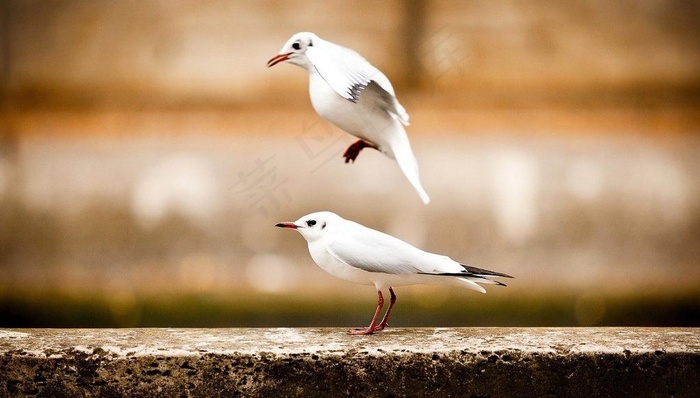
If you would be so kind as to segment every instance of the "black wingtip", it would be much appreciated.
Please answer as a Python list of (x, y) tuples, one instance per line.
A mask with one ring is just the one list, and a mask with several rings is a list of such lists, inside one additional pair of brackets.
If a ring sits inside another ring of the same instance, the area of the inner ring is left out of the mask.
[(515, 278), (512, 276), (507, 274), (489, 270), (484, 269), (465, 265), (463, 264), (459, 264), (461, 265), (469, 272), (478, 276), (489, 276), (509, 278)]

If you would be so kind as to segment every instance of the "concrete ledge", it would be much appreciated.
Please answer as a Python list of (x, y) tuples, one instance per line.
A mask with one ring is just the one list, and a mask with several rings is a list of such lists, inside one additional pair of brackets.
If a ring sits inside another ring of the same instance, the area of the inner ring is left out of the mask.
[(521, 396), (594, 397), (598, 396), (673, 397), (697, 396), (700, 386), (700, 329), (684, 328), (500, 328), (392, 329), (374, 336), (360, 337), (347, 336), (344, 329), (0, 329), (0, 397), (21, 396), (59, 397), (99, 396), (153, 397), (157, 396), (196, 397), (244, 396), (255, 397), (292, 396), (460, 396), (483, 397)]

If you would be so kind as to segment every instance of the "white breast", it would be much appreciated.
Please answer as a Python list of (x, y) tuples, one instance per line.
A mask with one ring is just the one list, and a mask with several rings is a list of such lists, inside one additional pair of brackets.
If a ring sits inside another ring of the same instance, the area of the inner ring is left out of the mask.
[(325, 245), (316, 242), (314, 243), (309, 243), (309, 251), (312, 258), (317, 265), (325, 271), (337, 278), (359, 284), (368, 285), (375, 285), (375, 276), (373, 273), (361, 270), (350, 266), (338, 260), (334, 257), (326, 250)]
[(383, 153), (388, 146), (386, 130), (395, 122), (385, 110), (377, 109), (367, 106), (360, 95), (360, 100), (356, 103), (346, 100), (335, 92), (315, 70), (311, 70), (309, 76), (309, 92), (312, 105), (316, 112), (321, 116), (343, 130), (357, 137), (375, 143)]

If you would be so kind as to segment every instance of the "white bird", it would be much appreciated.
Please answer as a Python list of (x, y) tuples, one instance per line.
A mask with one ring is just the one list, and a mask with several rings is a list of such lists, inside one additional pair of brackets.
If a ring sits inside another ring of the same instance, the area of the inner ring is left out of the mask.
[[(307, 241), (310, 254), (315, 263), (324, 270), (337, 278), (364, 285), (373, 285), (377, 289), (378, 299), (377, 307), (371, 322), (367, 328), (351, 330), (347, 333), (363, 335), (383, 330), (387, 325), (389, 316), (397, 298), (392, 287), (415, 284), (439, 284), (463, 286), (483, 293), (487, 292), (480, 284), (506, 285), (492, 279), (498, 277), (513, 278), (505, 274), (460, 264), (446, 256), (425, 252), (397, 238), (342, 218), (334, 213), (323, 211), (304, 216), (294, 222), (277, 222), (276, 227), (296, 229)], [(387, 288), (390, 293), (390, 303), (382, 320), (378, 323), (378, 318), (384, 303), (382, 290)]]
[(279, 54), (270, 59), (267, 64), (270, 67), (285, 61), (303, 68), (309, 72), (309, 90), (312, 106), (318, 114), (343, 130), (361, 139), (348, 147), (344, 154), (345, 162), (354, 162), (362, 149), (366, 147), (375, 148), (396, 161), (404, 174), (426, 205), (430, 200), (420, 181), (418, 166), (403, 125), (409, 125), (409, 117), (404, 108), (398, 101), (393, 88), (387, 77), (357, 52), (322, 39), (310, 32), (301, 32), (292, 36), (282, 48)]

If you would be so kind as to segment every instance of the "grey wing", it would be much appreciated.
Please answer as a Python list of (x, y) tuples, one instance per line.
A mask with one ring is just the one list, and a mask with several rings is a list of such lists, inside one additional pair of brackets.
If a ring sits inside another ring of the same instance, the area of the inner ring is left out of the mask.
[(374, 230), (367, 229), (363, 234), (347, 234), (329, 244), (328, 249), (332, 256), (350, 266), (370, 272), (379, 272), (391, 274), (411, 274), (425, 272), (421, 264), (422, 256), (426, 253), (398, 239)]
[(362, 91), (362, 99), (384, 110), (393, 116), (397, 120), (404, 125), (409, 125), (409, 117), (405, 110), (398, 101), (394, 95), (383, 89), (381, 85), (374, 80), (372, 80), (366, 85)]
[(409, 117), (406, 111), (396, 98), (393, 87), (385, 75), (355, 51), (339, 46), (329, 42), (325, 42), (313, 47), (308, 48), (306, 54), (314, 66), (317, 72), (332, 89), (346, 100), (357, 103), (361, 96), (371, 96), (370, 101), (377, 103), (377, 105), (391, 114), (404, 125), (408, 125)]

